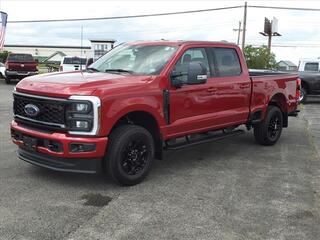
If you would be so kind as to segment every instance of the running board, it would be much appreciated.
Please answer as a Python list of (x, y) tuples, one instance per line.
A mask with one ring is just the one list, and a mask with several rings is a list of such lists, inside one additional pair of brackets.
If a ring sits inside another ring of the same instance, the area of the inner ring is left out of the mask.
[(236, 130), (226, 133), (222, 132), (217, 134), (217, 132), (210, 132), (201, 134), (197, 134), (197, 136), (193, 137), (191, 137), (195, 135), (189, 135), (185, 137), (185, 141), (184, 142), (180, 142), (173, 144), (169, 144), (170, 141), (166, 141), (165, 144), (164, 149), (167, 150), (177, 150), (205, 143), (221, 140), (226, 138), (235, 136), (243, 134), (246, 131), (242, 130)]

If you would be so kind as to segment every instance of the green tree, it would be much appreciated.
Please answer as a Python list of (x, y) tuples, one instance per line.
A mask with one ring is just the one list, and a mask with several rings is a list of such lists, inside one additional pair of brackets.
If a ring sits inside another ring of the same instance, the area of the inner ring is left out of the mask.
[(0, 51), (0, 62), (4, 63), (6, 61), (7, 57), (10, 52), (6, 51), (2, 51), (1, 53)]
[(253, 69), (276, 69), (277, 65), (275, 58), (275, 54), (271, 52), (270, 54), (267, 47), (267, 46), (264, 45), (260, 47), (254, 47), (251, 45), (247, 45), (244, 50), (244, 53), (248, 67), (248, 68)]

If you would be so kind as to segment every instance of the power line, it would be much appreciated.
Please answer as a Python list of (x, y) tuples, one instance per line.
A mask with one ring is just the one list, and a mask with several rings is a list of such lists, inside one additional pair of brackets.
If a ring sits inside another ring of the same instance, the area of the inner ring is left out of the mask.
[[(47, 19), (39, 20), (41, 19), (35, 20), (18, 20), (8, 21), (8, 23), (32, 23), (53, 22), (64, 22), (85, 21), (107, 20), (123, 19), (138, 18), (148, 17), (167, 16), (171, 15), (188, 14), (206, 12), (233, 9), (242, 8), (245, 6), (239, 5), (235, 6), (217, 8), (203, 9), (186, 11), (174, 12), (157, 13), (151, 14), (129, 15), (121, 16), (103, 17), (89, 18), (85, 18), (63, 19)], [(288, 10), (309, 11), (320, 11), (320, 9), (318, 8), (308, 8), (286, 7), (264, 6), (258, 5), (247, 5), (248, 8), (256, 8), (269, 9)]]
[[(272, 44), (271, 46), (274, 48), (281, 48), (279, 47), (288, 48), (305, 48), (312, 47), (310, 48), (316, 47), (320, 47), (320, 44), (302, 45), (304, 44), (294, 45), (284, 45)], [(255, 47), (260, 46), (265, 44), (248, 44), (251, 45)]]
[(174, 12), (159, 13), (151, 14), (129, 15), (123, 16), (103, 17), (91, 18), (86, 18), (66, 19), (58, 19), (38, 20), (20, 20), (8, 21), (8, 23), (32, 23), (53, 22), (64, 22), (85, 21), (106, 20), (122, 19), (137, 18), (149, 17), (166, 16), (171, 15), (186, 14), (197, 13), (214, 11), (232, 9), (241, 8), (244, 6), (231, 6), (229, 7), (214, 8), (208, 9), (192, 10), (188, 11)]
[(280, 7), (268, 6), (252, 5), (248, 5), (248, 7), (253, 8), (271, 9), (287, 10), (291, 10), (306, 11), (320, 11), (320, 9), (318, 8), (304, 8), (288, 7)]

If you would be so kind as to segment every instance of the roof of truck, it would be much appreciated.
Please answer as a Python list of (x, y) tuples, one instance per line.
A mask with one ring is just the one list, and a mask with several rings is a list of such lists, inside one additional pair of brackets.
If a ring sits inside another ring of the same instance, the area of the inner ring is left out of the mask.
[(152, 40), (150, 41), (140, 41), (130, 42), (127, 44), (137, 45), (141, 44), (142, 45), (168, 45), (175, 46), (186, 45), (205, 44), (211, 44), (220, 45), (220, 44), (225, 46), (227, 45), (234, 46), (238, 46), (234, 43), (227, 42), (225, 41), (201, 41), (195, 40), (191, 41), (185, 40)]

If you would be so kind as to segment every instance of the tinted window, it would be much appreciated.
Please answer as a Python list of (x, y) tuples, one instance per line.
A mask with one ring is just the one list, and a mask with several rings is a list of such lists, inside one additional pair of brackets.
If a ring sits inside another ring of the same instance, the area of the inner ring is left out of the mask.
[(85, 65), (86, 63), (86, 58), (70, 57), (66, 57), (68, 58), (64, 58), (64, 62), (62, 63), (67, 64), (73, 64), (78, 65), (82, 64), (80, 65)]
[(185, 82), (187, 82), (187, 76), (189, 63), (194, 61), (198, 62), (202, 62), (207, 69), (207, 73), (208, 77), (210, 75), (210, 71), (208, 62), (208, 58), (206, 53), (205, 48), (192, 48), (187, 50), (177, 62), (175, 66), (173, 71), (177, 73), (181, 73), (182, 75), (183, 76), (179, 77), (180, 81)]
[(34, 60), (31, 54), (10, 54), (8, 57), (8, 61), (17, 62), (33, 62)]
[(218, 75), (221, 76), (237, 76), (241, 74), (241, 67), (238, 56), (235, 49), (229, 48), (215, 48), (213, 49), (216, 63), (216, 70)]
[(304, 70), (307, 71), (318, 71), (319, 67), (319, 63), (314, 63), (308, 62), (310, 63), (306, 63), (305, 66)]

